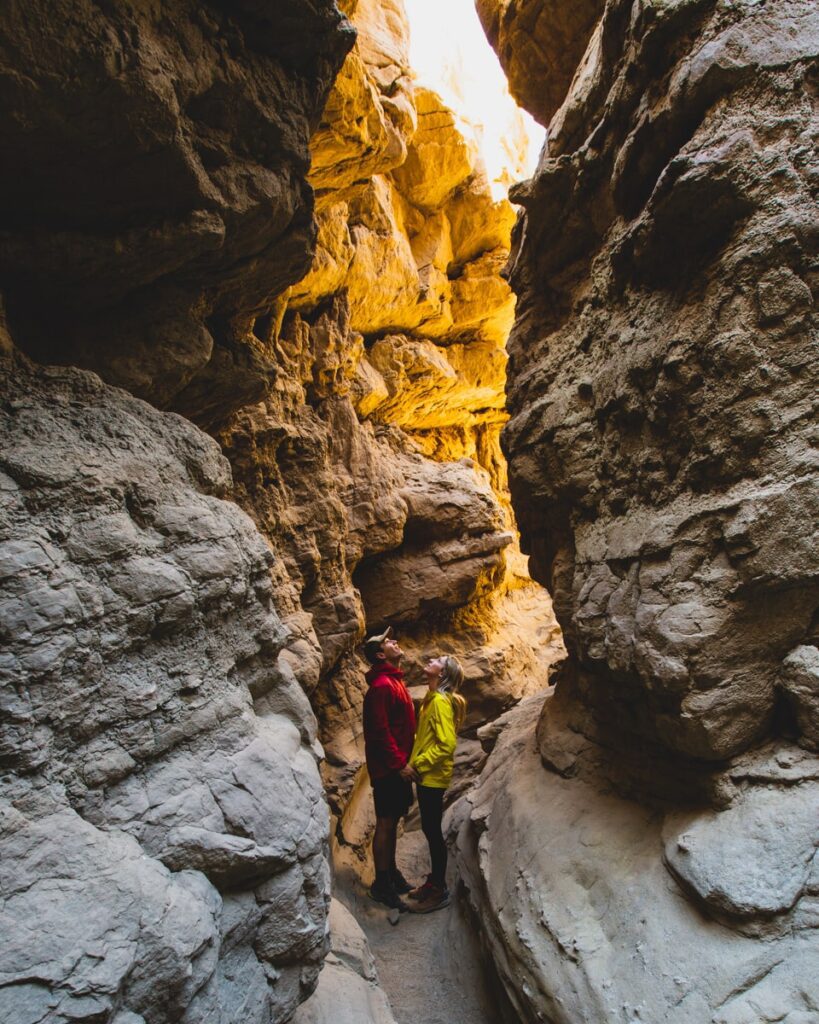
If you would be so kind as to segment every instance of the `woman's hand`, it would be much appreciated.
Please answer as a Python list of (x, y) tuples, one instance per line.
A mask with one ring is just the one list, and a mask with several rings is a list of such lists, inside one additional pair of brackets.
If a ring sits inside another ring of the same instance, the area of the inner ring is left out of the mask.
[(399, 772), (400, 776), (405, 780), (417, 782), (420, 781), (420, 777), (418, 773), (411, 764), (407, 763)]

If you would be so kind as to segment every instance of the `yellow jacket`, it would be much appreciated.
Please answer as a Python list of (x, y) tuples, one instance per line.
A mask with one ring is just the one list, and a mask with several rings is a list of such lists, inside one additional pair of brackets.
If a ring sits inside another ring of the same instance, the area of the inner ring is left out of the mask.
[(446, 694), (431, 692), (426, 695), (421, 706), (416, 734), (409, 762), (421, 776), (421, 786), (446, 789), (449, 785), (453, 774), (454, 756), (457, 741), (452, 703)]

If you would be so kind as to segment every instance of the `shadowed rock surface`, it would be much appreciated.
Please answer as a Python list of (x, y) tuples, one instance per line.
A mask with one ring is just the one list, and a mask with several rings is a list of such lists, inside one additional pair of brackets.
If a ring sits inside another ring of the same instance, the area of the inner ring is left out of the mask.
[(41, 361), (81, 364), (161, 407), (174, 409), (206, 425), (265, 394), (276, 367), (252, 331), (255, 315), (309, 268), (314, 238), (313, 201), (307, 182), (309, 139), (335, 75), (355, 37), (331, 0), (292, 0), (192, 3), (99, 5), (72, 1), (20, 3), (12, 0), (0, 16), (0, 131), (4, 139), (0, 170), (0, 273), (17, 344)]
[(596, 23), (605, 6), (605, 0), (578, 0), (568, 3), (563, 0), (475, 0), (475, 6), (487, 37), (495, 50), (508, 80), (510, 91), (515, 100), (545, 126), (562, 103)]
[(819, 780), (815, 749), (818, 572), (816, 441), (817, 126), (815, 111), (819, 14), (811, 3), (637, 3), (609, 0), (564, 102), (551, 119), (548, 143), (534, 178), (513, 191), (524, 208), (509, 269), (519, 303), (509, 346), (507, 451), (513, 502), (534, 575), (550, 587), (569, 653), (552, 698), (512, 719), (459, 818), (462, 865), (511, 996), (524, 1020), (654, 1020), (723, 1024), (811, 1020), (819, 1008), (816, 858)]
[(33, 367), (3, 359), (0, 434), (3, 719), (0, 731), (0, 846), (2, 959), (0, 963), (0, 1016), (5, 1021), (235, 1021), (266, 1023), (287, 1018), (315, 984), (325, 950), (325, 917), (329, 894), (326, 806), (316, 763), (315, 722), (306, 697), (279, 654), (288, 633), (272, 607), (268, 549), (247, 516), (228, 500), (231, 470), (213, 441), (179, 416), (164, 414), (82, 370)]

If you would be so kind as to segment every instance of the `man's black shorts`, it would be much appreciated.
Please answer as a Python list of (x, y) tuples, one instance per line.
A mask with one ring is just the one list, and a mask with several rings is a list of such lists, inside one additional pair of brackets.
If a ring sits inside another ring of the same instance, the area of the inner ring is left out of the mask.
[(388, 818), (397, 819), (406, 815), (413, 801), (413, 791), (411, 781), (403, 779), (397, 771), (384, 777), (372, 781), (375, 809), (377, 818)]

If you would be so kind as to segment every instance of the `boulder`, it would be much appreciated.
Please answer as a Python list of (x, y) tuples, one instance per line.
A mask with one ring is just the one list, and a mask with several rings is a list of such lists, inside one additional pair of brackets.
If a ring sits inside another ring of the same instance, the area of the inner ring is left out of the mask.
[(460, 607), (496, 588), (503, 571), (503, 551), (514, 539), (504, 528), (503, 512), (493, 494), (488, 480), (471, 461), (436, 464), (417, 456), (402, 460), (405, 482), (401, 495), (406, 504), (407, 516), (402, 545), (397, 549), (366, 560), (358, 566), (354, 578), (360, 592), (369, 623), (417, 621), (437, 610)]
[(671, 1024), (732, 1024), (782, 1020), (808, 1022), (817, 1004), (816, 882), (809, 869), (817, 844), (815, 808), (819, 790), (816, 757), (784, 767), (758, 759), (748, 770), (738, 763), (733, 770), (745, 780), (732, 805), (718, 812), (706, 808), (670, 813), (617, 796), (599, 763), (569, 777), (544, 768), (534, 741), (537, 720), (549, 715), (554, 696), (528, 698), (495, 725), (494, 747), (477, 785), (452, 809), (459, 864), (472, 906), (480, 920), (485, 951), (493, 960), (519, 1020), (569, 1024), (579, 1020), (667, 1021)]

